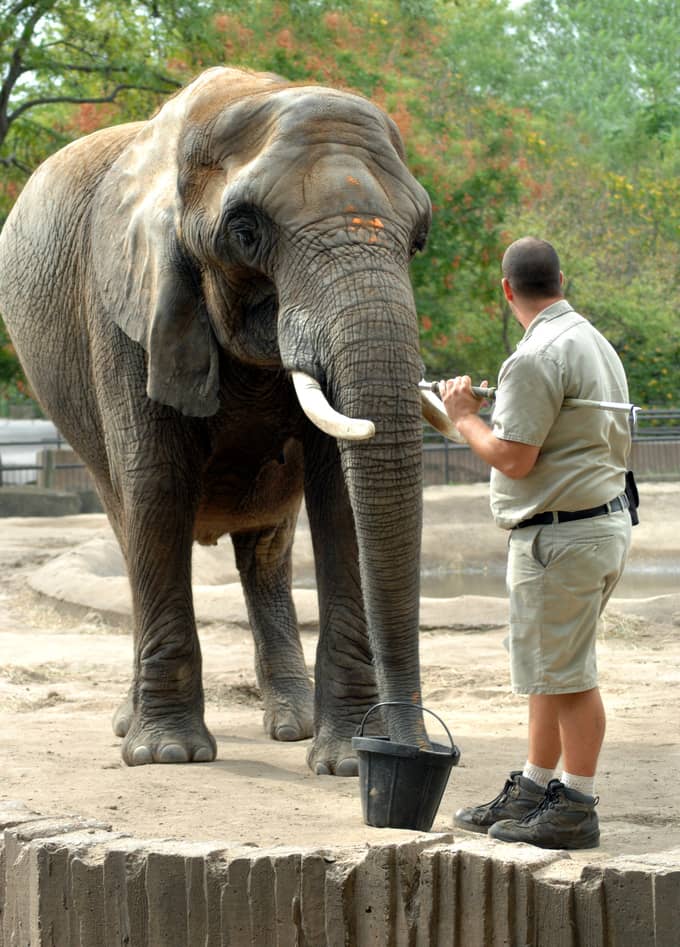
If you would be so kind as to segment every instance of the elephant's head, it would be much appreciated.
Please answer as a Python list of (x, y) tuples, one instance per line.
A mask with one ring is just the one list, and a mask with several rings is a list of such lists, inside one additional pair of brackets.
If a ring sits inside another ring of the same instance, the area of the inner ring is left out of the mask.
[(417, 318), (407, 269), (412, 255), (424, 246), (432, 214), (428, 195), (407, 169), (399, 131), (385, 113), (361, 96), (319, 87), (290, 85), (275, 77), (219, 68), (207, 71), (165, 105), (151, 121), (140, 126), (108, 173), (95, 208), (99, 291), (117, 324), (148, 351), (148, 396), (191, 416), (209, 416), (218, 410), (220, 346), (240, 361), (292, 373), (303, 408), (314, 423), (337, 438), (357, 531), (365, 604), (383, 699), (408, 697), (418, 703), (417, 638), (422, 469), (422, 403), (418, 385), (421, 372)]

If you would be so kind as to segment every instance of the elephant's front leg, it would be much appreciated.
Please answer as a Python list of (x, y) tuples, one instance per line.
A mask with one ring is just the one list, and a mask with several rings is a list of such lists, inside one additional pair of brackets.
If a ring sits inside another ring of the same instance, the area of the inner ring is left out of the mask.
[(320, 617), (320, 628), (315, 671), (315, 733), (307, 758), (310, 768), (319, 775), (354, 776), (358, 774), (358, 761), (350, 742), (366, 711), (379, 700), (364, 611), (355, 528), (335, 442), (313, 431), (305, 451), (305, 497), (314, 548)]
[(193, 512), (190, 487), (176, 463), (154, 467), (154, 480), (142, 486), (137, 483), (125, 491), (125, 552), (132, 593), (135, 624), (134, 671), (131, 692), (131, 714), (122, 749), (123, 759), (129, 764), (203, 762), (215, 759), (217, 744), (204, 723), (204, 703), (201, 676), (201, 656), (194, 616), (191, 587), (191, 559)]
[(264, 705), (264, 729), (272, 738), (282, 741), (295, 741), (311, 736), (313, 728), (313, 693), (300, 640), (296, 615), (291, 593), (291, 553), (296, 517), (291, 517), (278, 527), (259, 531), (232, 535), (236, 561), (239, 570), (255, 644), (255, 670)]

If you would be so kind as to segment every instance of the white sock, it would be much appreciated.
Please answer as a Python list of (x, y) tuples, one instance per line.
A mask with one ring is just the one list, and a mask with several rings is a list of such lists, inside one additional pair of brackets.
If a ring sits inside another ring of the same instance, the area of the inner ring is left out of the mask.
[(554, 776), (554, 770), (540, 767), (533, 764), (527, 760), (523, 770), (522, 776), (531, 780), (542, 788), (546, 788), (549, 782)]
[(561, 782), (568, 788), (573, 789), (583, 794), (590, 796), (594, 796), (594, 788), (595, 776), (591, 777), (573, 774), (563, 771), (561, 777)]

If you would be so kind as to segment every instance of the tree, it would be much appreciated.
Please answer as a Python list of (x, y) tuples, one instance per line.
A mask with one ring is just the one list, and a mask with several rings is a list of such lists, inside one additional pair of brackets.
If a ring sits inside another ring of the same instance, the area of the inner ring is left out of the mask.
[(663, 389), (665, 404), (679, 403), (680, 373), (677, 312), (680, 307), (678, 229), (680, 225), (679, 62), (668, 39), (678, 33), (678, 0), (604, 0), (599, 4), (554, 0), (532, 0), (513, 11), (505, 0), (229, 0), (129, 0), (0, 0), (0, 217), (8, 211), (29, 171), (66, 141), (105, 125), (148, 116), (169, 93), (209, 65), (226, 64), (276, 72), (291, 80), (344, 86), (374, 99), (394, 118), (405, 140), (409, 165), (429, 192), (435, 212), (427, 251), (415, 259), (412, 270), (426, 368), (433, 376), (464, 371), (491, 379), (521, 334), (499, 291), (500, 259), (508, 242), (529, 232), (553, 241), (565, 262), (570, 299), (612, 338), (627, 365), (634, 399), (657, 404), (655, 376), (674, 381)]
[[(48, 154), (93, 126), (120, 120), (122, 114), (116, 107), (124, 96), (134, 111), (135, 93), (142, 92), (157, 98), (167, 95), (181, 84), (163, 62), (163, 44), (159, 22), (163, 16), (172, 24), (177, 21), (177, 5), (159, 0), (142, 0), (129, 4), (77, 0), (0, 0), (0, 163), (6, 168), (5, 193), (10, 199), (15, 196), (18, 184)], [(168, 34), (167, 22), (161, 32)], [(76, 105), (81, 111), (74, 115)]]
[(599, 0), (597, 4), (570, 0), (530, 0), (521, 10), (516, 50), (521, 64), (521, 88), (515, 82), (514, 91), (521, 94), (525, 103), (560, 116), (566, 113), (578, 116), (580, 125), (598, 139), (625, 141), (630, 147), (636, 137), (639, 146), (644, 139), (659, 142), (668, 137), (677, 121), (680, 108), (680, 61), (677, 38), (680, 33), (680, 6), (676, 0)]

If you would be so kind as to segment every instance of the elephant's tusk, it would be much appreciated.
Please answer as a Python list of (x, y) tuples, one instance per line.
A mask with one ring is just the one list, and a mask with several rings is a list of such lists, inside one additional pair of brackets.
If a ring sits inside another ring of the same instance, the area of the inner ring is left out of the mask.
[(423, 416), (425, 420), (447, 438), (461, 444), (466, 444), (467, 442), (457, 429), (441, 406), (441, 401), (433, 392), (421, 389), (422, 409)]
[(292, 372), (292, 379), (299, 402), (305, 414), (318, 428), (333, 437), (350, 440), (367, 440), (375, 435), (375, 426), (371, 420), (355, 419), (344, 416), (331, 407), (316, 380), (303, 372)]

